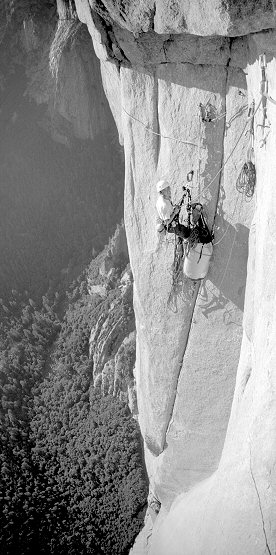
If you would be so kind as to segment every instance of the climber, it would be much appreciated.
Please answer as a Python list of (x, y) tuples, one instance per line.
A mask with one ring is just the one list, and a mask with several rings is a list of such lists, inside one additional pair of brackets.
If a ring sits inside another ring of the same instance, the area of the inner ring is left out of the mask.
[(178, 219), (181, 206), (177, 205), (173, 206), (171, 199), (171, 191), (170, 186), (168, 182), (164, 180), (160, 180), (156, 185), (157, 192), (159, 193), (158, 198), (156, 203), (156, 207), (158, 215), (157, 230), (159, 233), (165, 230), (169, 233), (173, 233), (179, 237), (183, 239), (187, 239), (190, 234), (190, 228), (179, 223)]
[[(183, 273), (188, 277), (195, 280), (204, 278), (207, 273), (213, 248), (212, 247), (213, 233), (209, 230), (205, 220), (202, 203), (192, 202), (190, 189), (183, 186), (183, 195), (179, 203), (174, 206), (171, 200), (171, 192), (169, 184), (164, 180), (160, 180), (156, 185), (157, 192), (159, 193), (156, 205), (158, 216), (156, 229), (161, 234), (166, 232), (175, 234), (176, 239), (175, 243), (174, 258), (172, 269), (173, 283), (172, 281), (173, 288), (177, 288), (181, 281)], [(187, 225), (179, 224), (179, 213), (186, 198)], [(187, 180), (192, 180), (192, 172), (188, 173)]]

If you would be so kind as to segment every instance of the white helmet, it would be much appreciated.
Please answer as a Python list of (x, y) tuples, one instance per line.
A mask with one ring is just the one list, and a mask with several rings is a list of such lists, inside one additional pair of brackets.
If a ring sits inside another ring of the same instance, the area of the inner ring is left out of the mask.
[(157, 192), (160, 192), (168, 187), (170, 187), (169, 183), (165, 180), (161, 180), (157, 182), (156, 187)]

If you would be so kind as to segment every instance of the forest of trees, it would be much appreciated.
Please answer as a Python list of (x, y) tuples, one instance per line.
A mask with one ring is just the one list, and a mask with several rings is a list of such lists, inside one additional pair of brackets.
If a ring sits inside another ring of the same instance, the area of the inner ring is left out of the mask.
[(85, 282), (80, 280), (63, 299), (55, 295), (51, 300), (45, 296), (39, 309), (33, 301), (15, 292), (10, 303), (1, 303), (0, 328), (1, 362), (0, 366), (1, 410), (1, 475), (0, 492), (2, 509), (0, 516), (0, 550), (6, 554), (48, 553), (59, 554), (126, 554), (142, 526), (147, 494), (147, 482), (143, 466), (139, 429), (127, 406), (111, 395), (102, 397), (93, 387), (92, 368), (88, 353), (88, 341), (92, 323), (102, 309), (100, 297), (93, 298), (87, 294)]
[[(102, 249), (123, 214), (123, 161), (116, 130), (103, 93), (99, 94), (94, 82), (100, 79), (99, 62), (95, 59), (94, 74), (87, 73), (87, 97), (99, 101), (93, 108), (95, 120), (107, 124), (98, 129), (93, 139), (76, 139), (70, 121), (55, 112), (56, 85), (49, 74), (49, 51), (55, 32), (57, 17), (55, 0), (4, 0), (0, 5), (0, 121), (2, 132), (0, 138), (0, 170), (1, 192), (0, 219), (0, 290), (0, 493), (0, 551), (2, 555), (53, 554), (126, 555), (143, 523), (148, 485), (144, 468), (139, 428), (126, 403), (93, 387), (93, 364), (89, 354), (89, 338), (91, 329), (102, 313), (115, 304), (124, 331), (133, 331), (134, 320), (131, 297), (120, 298), (119, 281), (123, 266), (109, 278), (107, 298), (89, 295), (84, 274), (69, 285), (91, 260), (91, 256)], [(76, 42), (62, 43), (63, 52), (67, 51), (70, 68), (70, 53), (84, 58), (82, 68), (87, 68), (86, 54), (90, 59), (92, 42), (85, 26), (81, 26)], [(120, 348), (120, 377), (132, 372), (136, 339)]]

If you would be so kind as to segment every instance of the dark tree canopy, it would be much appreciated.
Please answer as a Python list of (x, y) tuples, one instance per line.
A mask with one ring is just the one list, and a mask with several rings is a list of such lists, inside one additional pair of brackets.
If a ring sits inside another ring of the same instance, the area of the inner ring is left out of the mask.
[(0, 552), (7, 554), (47, 553), (59, 554), (126, 554), (142, 525), (147, 492), (147, 485), (143, 469), (139, 430), (127, 407), (112, 395), (103, 397), (93, 388), (91, 360), (88, 355), (88, 340), (92, 323), (100, 312), (99, 298), (92, 299), (85, 291), (84, 283), (79, 283), (67, 299), (67, 309), (63, 317), (59, 316), (65, 300), (44, 298), (42, 306), (38, 308), (34, 303), (15, 292), (10, 303), (1, 305), (0, 350), (1, 426), (1, 473), (0, 492), (2, 509), (0, 515)]

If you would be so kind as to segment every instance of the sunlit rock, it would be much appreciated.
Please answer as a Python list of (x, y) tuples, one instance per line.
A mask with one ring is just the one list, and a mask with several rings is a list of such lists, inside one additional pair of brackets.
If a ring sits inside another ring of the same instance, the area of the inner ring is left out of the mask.
[[(76, 2), (77, 8), (93, 30), (91, 36), (104, 64), (117, 64), (116, 95), (112, 94), (112, 83), (106, 81), (107, 96), (113, 99), (113, 109), (123, 137), (125, 156), (125, 221), (134, 286), (134, 303), (137, 335), (136, 372), (139, 420), (143, 437), (151, 492), (162, 505), (157, 518), (151, 518), (153, 527), (151, 543), (144, 529), (132, 552), (155, 555), (252, 554), (274, 553), (276, 536), (275, 469), (275, 338), (275, 186), (275, 105), (276, 101), (275, 60), (274, 6), (273, 2), (181, 2), (147, 2), (122, 4), (106, 0), (100, 14), (95, 2)], [(172, 288), (173, 237), (161, 242), (155, 232), (156, 181), (162, 177), (170, 181), (175, 201), (179, 199), (186, 176), (192, 169), (195, 175), (191, 185), (192, 198), (205, 204), (208, 225), (214, 229), (214, 252), (207, 278), (201, 284), (183, 277), (177, 288)], [(251, 191), (240, 187), (239, 175), (250, 154), (256, 166), (257, 180)], [(211, 116), (203, 121), (201, 105)], [(260, 90), (267, 91), (270, 97), (261, 99)], [(254, 119), (247, 119), (257, 110)]]

